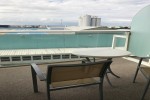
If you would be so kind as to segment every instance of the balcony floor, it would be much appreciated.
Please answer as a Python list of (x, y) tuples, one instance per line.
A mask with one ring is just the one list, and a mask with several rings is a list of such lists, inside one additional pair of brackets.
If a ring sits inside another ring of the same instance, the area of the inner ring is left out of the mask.
[[(146, 81), (140, 71), (139, 73), (135, 84), (132, 83), (133, 77), (136, 69), (137, 63), (132, 62), (121, 58), (116, 58), (112, 60), (114, 61), (111, 66), (111, 67), (114, 72), (115, 73), (121, 77), (122, 78), (117, 78), (111, 75), (109, 75), (111, 81), (114, 86), (115, 87), (111, 87), (105, 79), (104, 83), (104, 100), (140, 100), (141, 93), (142, 93), (145, 86)], [(25, 67), (5, 68), (0, 68), (0, 100), (47, 100), (46, 91), (46, 86), (45, 82), (41, 82), (38, 80), (39, 89), (40, 93), (35, 93), (33, 92), (31, 76), (31, 72), (30, 67), (25, 66)], [(51, 92), (51, 96), (52, 100), (99, 100), (99, 96), (98, 85), (93, 86), (81, 87), (77, 88), (60, 90), (55, 91)], [(148, 91), (145, 100), (150, 100), (150, 91)], [(41, 66), (40, 68), (46, 71), (46, 68)]]

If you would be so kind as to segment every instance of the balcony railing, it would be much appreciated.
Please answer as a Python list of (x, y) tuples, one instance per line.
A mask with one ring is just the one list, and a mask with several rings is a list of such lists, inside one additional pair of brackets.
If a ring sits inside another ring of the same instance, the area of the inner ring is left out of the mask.
[(1, 30), (0, 33), (0, 46), (1, 44), (0, 51), (0, 60), (1, 64), (18, 63), (27, 63), (43, 61), (51, 61), (72, 60), (78, 59), (81, 57), (74, 57), (71, 53), (72, 50), (79, 48), (105, 48), (105, 47), (121, 49), (127, 50), (130, 31), (131, 30), (84, 30), (80, 31), (66, 30)]

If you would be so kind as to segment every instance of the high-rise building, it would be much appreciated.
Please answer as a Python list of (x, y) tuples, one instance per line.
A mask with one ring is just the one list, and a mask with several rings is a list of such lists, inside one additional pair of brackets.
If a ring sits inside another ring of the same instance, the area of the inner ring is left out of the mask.
[(98, 16), (84, 15), (85, 16), (80, 16), (79, 19), (79, 26), (82, 27), (91, 26), (95, 26), (96, 27), (101, 25), (101, 18), (98, 18)]

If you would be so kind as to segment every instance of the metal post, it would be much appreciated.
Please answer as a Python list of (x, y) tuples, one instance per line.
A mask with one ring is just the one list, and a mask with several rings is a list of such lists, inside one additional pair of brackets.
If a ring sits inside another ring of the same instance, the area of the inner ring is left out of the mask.
[(38, 88), (37, 81), (36, 73), (32, 67), (31, 65), (31, 67), (32, 79), (34, 92), (37, 93), (38, 92)]

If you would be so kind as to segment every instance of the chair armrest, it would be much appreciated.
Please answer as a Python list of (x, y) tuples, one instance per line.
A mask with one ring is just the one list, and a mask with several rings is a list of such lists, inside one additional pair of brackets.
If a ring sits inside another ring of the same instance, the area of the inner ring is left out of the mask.
[(43, 73), (42, 72), (38, 66), (34, 63), (32, 63), (31, 66), (34, 71), (40, 80), (41, 81), (45, 81), (46, 79), (46, 75)]

